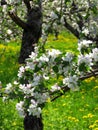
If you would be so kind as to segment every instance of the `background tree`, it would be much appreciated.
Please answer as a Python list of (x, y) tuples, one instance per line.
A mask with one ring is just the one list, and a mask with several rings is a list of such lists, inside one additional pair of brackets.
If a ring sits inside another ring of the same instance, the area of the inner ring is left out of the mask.
[[(31, 7), (30, 0), (23, 0), (24, 3), (27, 9), (26, 17), (26, 21), (21, 20), (17, 15), (17, 13), (14, 8), (14, 11), (8, 11), (8, 13), (11, 18), (17, 25), (23, 29), (22, 43), (21, 48), (19, 59), (19, 63), (25, 63), (25, 59), (28, 58), (32, 51), (34, 51), (34, 46), (37, 42), (38, 43), (39, 38), (41, 37), (41, 33), (42, 19), (42, 12), (40, 2), (38, 2), (38, 7), (34, 7), (33, 4)], [(1, 5), (6, 5), (7, 3), (8, 2), (2, 1), (1, 0)]]

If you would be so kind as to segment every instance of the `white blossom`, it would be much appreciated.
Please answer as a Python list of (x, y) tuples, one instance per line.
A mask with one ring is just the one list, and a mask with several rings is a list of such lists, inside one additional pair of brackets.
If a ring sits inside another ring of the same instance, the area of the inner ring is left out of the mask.
[(77, 90), (78, 88), (78, 76), (76, 75), (72, 75), (74, 76), (70, 76), (63, 79), (63, 84), (67, 86), (71, 89), (73, 90)]
[(55, 58), (62, 53), (58, 50), (52, 49), (48, 51), (48, 55)]
[(37, 101), (38, 104), (42, 104), (46, 102), (46, 101), (49, 97), (49, 93), (48, 92), (44, 93), (41, 93), (35, 92), (34, 96)]
[(49, 58), (44, 54), (39, 58), (40, 62), (48, 62), (49, 60)]
[(5, 102), (8, 98), (9, 97), (3, 96), (2, 101)]
[(52, 11), (50, 15), (51, 18), (53, 19), (57, 19), (58, 18), (57, 14)]
[(63, 60), (69, 62), (71, 62), (73, 58), (73, 54), (69, 52), (67, 52), (64, 57), (62, 57)]
[(9, 94), (12, 90), (12, 84), (10, 83), (8, 84), (7, 85), (5, 89), (5, 93)]
[(7, 31), (7, 35), (8, 33), (9, 35), (13, 33), (12, 32), (9, 28)]
[(14, 81), (13, 84), (17, 85), (20, 84), (16, 81)]
[(41, 39), (42, 37), (42, 42), (46, 42), (47, 40), (47, 35), (46, 34), (42, 34)]
[(31, 115), (35, 116), (39, 118), (41, 114), (41, 112), (42, 112), (40, 107), (33, 108), (32, 103), (29, 107), (28, 111), (29, 113), (29, 115)]
[(83, 33), (87, 36), (89, 34), (89, 30), (86, 28), (81, 32)]
[(35, 102), (36, 101), (32, 99), (31, 101), (31, 105), (30, 103), (28, 110), (30, 116), (31, 115), (35, 116), (40, 117), (41, 112), (41, 108), (37, 106), (39, 105), (37, 104), (39, 103)]
[(19, 87), (22, 92), (27, 95), (29, 94), (33, 96), (33, 93), (35, 92), (33, 92), (35, 88), (34, 87), (33, 89), (31, 84), (25, 84), (27, 85), (23, 84), (20, 84)]
[(36, 65), (36, 63), (31, 64), (33, 63), (32, 62), (28, 62), (28, 60), (25, 67), (26, 71), (28, 69), (34, 70)]
[(61, 24), (64, 25), (65, 24), (64, 17), (63, 15), (60, 20)]
[(37, 86), (41, 80), (42, 76), (40, 75), (36, 75), (38, 74), (34, 73), (33, 80), (32, 86), (33, 85), (35, 84)]
[(49, 75), (48, 77), (45, 73), (43, 76), (43, 77), (45, 80), (49, 80)]
[(24, 103), (25, 102), (21, 101), (20, 102), (16, 104), (16, 108), (19, 113), (19, 115), (24, 117)]
[(92, 51), (91, 56), (94, 60), (96, 62), (98, 62), (98, 48), (94, 48)]
[(58, 86), (57, 82), (55, 85), (51, 86), (51, 90), (49, 91), (53, 92), (61, 89), (60, 86)]
[(1, 10), (5, 13), (7, 10), (7, 5), (3, 5), (3, 10)]
[(36, 59), (37, 55), (35, 52), (30, 52), (32, 53), (28, 56), (33, 60)]
[(18, 73), (18, 77), (21, 78), (22, 77), (24, 72), (25, 72), (25, 67), (23, 66), (22, 65), (19, 69)]
[(33, 99), (31, 99), (31, 104), (32, 108), (36, 108), (38, 105), (38, 103)]
[(80, 52), (83, 47), (84, 49), (88, 47), (90, 46), (88, 45), (92, 44), (92, 41), (91, 40), (80, 40), (78, 44), (78, 49)]
[(89, 68), (92, 64), (93, 66), (91, 56), (87, 54), (85, 55), (80, 54), (82, 55), (78, 55), (78, 65), (82, 65), (80, 64), (85, 63), (85, 65), (89, 66)]

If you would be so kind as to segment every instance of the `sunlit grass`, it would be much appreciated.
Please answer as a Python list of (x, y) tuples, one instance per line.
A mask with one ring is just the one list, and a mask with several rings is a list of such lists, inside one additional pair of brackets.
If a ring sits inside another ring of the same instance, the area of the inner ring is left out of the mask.
[(11, 81), (15, 76), (16, 78), (17, 72), (19, 65), (17, 61), (18, 61), (19, 50), (20, 46), (16, 45), (15, 46), (13, 42), (13, 46), (11, 45), (12, 43), (9, 43), (9, 45), (6, 45), (0, 44), (0, 81), (4, 83), (5, 84), (9, 82), (11, 82)]
[[(2, 82), (2, 86), (5, 87), (7, 83), (12, 82), (12, 80), (14, 80), (17, 76), (17, 74), (19, 66), (18, 61), (17, 63), (18, 59), (20, 46), (18, 43), (12, 43), (14, 42), (7, 44), (0, 44), (0, 81)], [(0, 130), (19, 130), (23, 129), (23, 124), (22, 120), (24, 120), (20, 118), (15, 108), (15, 103), (16, 105), (15, 101), (10, 102), (6, 103), (4, 103), (2, 102), (2, 98), (0, 98)]]
[(16, 101), (15, 103), (15, 101), (4, 103), (3, 104), (1, 97), (0, 100), (0, 130), (23, 130), (23, 119), (19, 117), (19, 116), (15, 108)]
[(58, 99), (54, 102), (50, 103), (48, 103), (43, 111), (43, 116), (45, 127), (44, 129), (47, 130), (67, 130), (94, 130), (98, 128), (98, 87), (95, 85), (98, 85), (98, 80), (94, 79), (96, 78), (92, 78), (87, 80), (81, 85), (80, 91), (76, 92), (68, 92), (64, 95)]
[(51, 34), (48, 39), (46, 44), (46, 48), (53, 48), (58, 49), (64, 52), (67, 51), (72, 51), (76, 53), (77, 51), (78, 53), (77, 48), (77, 42), (78, 42), (76, 38), (77, 37), (74, 37), (71, 33), (67, 32), (66, 33), (62, 32), (58, 37), (58, 39), (57, 40), (53, 40), (54, 38), (53, 34), (52, 36)]

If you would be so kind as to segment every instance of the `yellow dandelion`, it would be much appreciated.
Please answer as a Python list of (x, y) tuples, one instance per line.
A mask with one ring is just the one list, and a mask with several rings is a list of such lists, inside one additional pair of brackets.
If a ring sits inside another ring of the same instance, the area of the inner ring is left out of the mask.
[(88, 118), (88, 116), (84, 115), (86, 116), (81, 117), (84, 119)]
[(64, 94), (63, 96), (62, 94), (62, 98), (65, 98)]
[(72, 120), (76, 120), (76, 118), (74, 117), (72, 117)]
[(13, 122), (13, 125), (16, 125), (16, 122)]
[(94, 128), (94, 130), (98, 130), (98, 128)]
[(2, 44), (0, 44), (0, 49), (4, 48), (6, 47)]
[(87, 116), (89, 117), (87, 118), (92, 118), (94, 115), (91, 113), (90, 112)]
[(95, 80), (95, 77), (92, 77), (89, 79), (94, 80)]
[(87, 107), (90, 105), (88, 104), (84, 105)]
[(61, 106), (66, 106), (66, 103), (65, 103)]
[(77, 118), (70, 116), (69, 115), (68, 120), (75, 122), (79, 122), (79, 120)]
[(82, 99), (84, 99), (84, 96), (82, 96)]
[(95, 120), (95, 123), (98, 123), (98, 120)]
[(92, 81), (93, 80), (95, 80), (95, 77), (92, 77), (85, 80), (87, 83), (88, 83)]
[(98, 89), (98, 86), (95, 86), (94, 89)]
[(68, 120), (71, 120), (73, 118), (70, 116), (69, 115)]
[(50, 98), (48, 98), (47, 101), (49, 104), (51, 102)]
[(79, 122), (79, 120), (77, 119), (75, 119), (75, 122)]
[(95, 124), (93, 124), (88, 127), (91, 129), (95, 127)]
[(96, 107), (95, 110), (98, 110), (98, 107)]
[(98, 83), (98, 80), (96, 78), (95, 82)]

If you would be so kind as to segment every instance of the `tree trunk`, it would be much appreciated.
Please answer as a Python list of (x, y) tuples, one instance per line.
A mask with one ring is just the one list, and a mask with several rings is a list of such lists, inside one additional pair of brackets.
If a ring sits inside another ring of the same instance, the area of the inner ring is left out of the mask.
[(24, 119), (24, 130), (43, 130), (43, 125), (41, 116), (40, 118), (38, 118), (37, 117), (30, 115), (32, 116), (27, 115)]
[(28, 58), (32, 51), (34, 51), (34, 46), (37, 42), (38, 44), (39, 39), (41, 35), (42, 27), (42, 16), (40, 8), (36, 7), (37, 8), (32, 8), (30, 12), (28, 12), (28, 15), (26, 24), (26, 28), (24, 28), (23, 32), (22, 43), (20, 53), (19, 59), (19, 63), (25, 63), (25, 59)]

